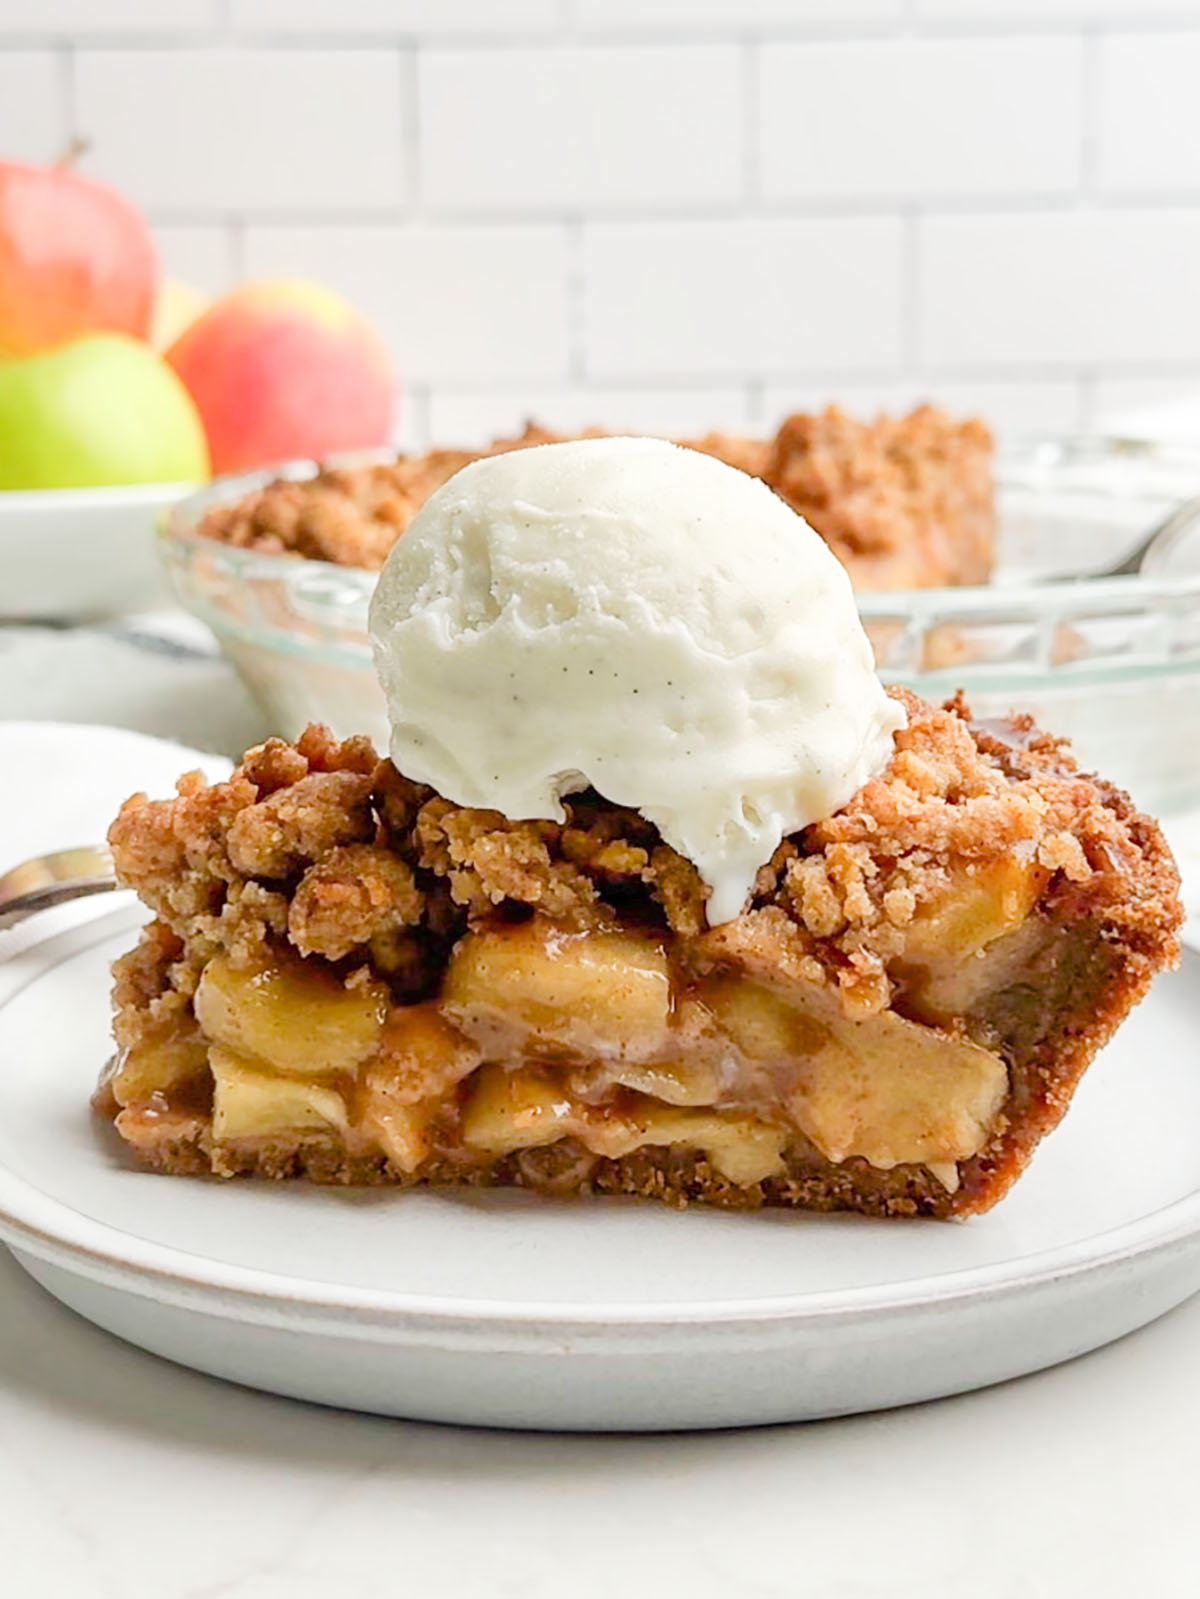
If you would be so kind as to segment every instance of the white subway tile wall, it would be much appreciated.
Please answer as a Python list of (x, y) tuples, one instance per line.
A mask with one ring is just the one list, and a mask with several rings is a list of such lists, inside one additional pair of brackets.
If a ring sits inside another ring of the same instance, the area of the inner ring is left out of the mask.
[(785, 28), (804, 24), (897, 19), (902, 12), (904, 0), (577, 0), (573, 8), (569, 4), (566, 12), (584, 26), (596, 28), (629, 27), (642, 29)]
[(406, 107), (401, 60), (394, 51), (365, 49), (192, 49), (79, 50), (73, 65), (78, 124), (93, 145), (95, 169), (127, 189), (143, 206), (167, 215), (300, 212), (392, 211), (406, 201), (401, 131)]
[(68, 117), (66, 86), (67, 66), (50, 51), (22, 50), (0, 51), (0, 152), (14, 159), (40, 161), (62, 150), (67, 137)]
[(598, 426), (627, 433), (660, 432), (676, 437), (699, 436), (714, 430), (747, 430), (750, 424), (744, 389), (738, 386), (630, 388), (594, 384), (587, 388), (527, 386), (475, 393), (434, 393), (428, 420), (429, 431), (434, 439), (479, 439), (496, 432), (515, 435), (532, 416), (547, 427), (564, 432)]
[(729, 220), (585, 223), (581, 263), (583, 312), (581, 338), (584, 374), (654, 382), (665, 376), (728, 380), (748, 372), (765, 379), (815, 369), (895, 371), (902, 360), (902, 220), (892, 217), (793, 219), (753, 217)]
[(765, 44), (762, 53), (761, 161), (764, 195), (772, 200), (840, 199), (890, 200), (1075, 193), (1081, 178), (1082, 39), (1059, 36), (1030, 39), (901, 39)]
[(1132, 208), (928, 217), (918, 223), (919, 284), (918, 351), (929, 372), (998, 371), (1013, 364), (1059, 372), (1087, 367), (1200, 361), (1200, 209)]
[(285, 33), (315, 33), (335, 37), (343, 31), (385, 36), (486, 33), (495, 38), (511, 31), (553, 27), (561, 16), (558, 0), (228, 0), (233, 26), (245, 29), (268, 29)]
[[(883, 410), (895, 415), (923, 402), (934, 402), (957, 414), (985, 416), (999, 432), (1017, 435), (1026, 432), (1069, 430), (1078, 424), (1078, 390), (1071, 380), (1016, 381), (968, 381), (942, 378), (871, 384), (831, 380), (821, 383), (768, 385), (764, 392), (764, 414), (772, 426), (795, 410), (810, 410), (835, 402), (853, 415), (872, 416)], [(1120, 408), (1128, 410), (1136, 403), (1121, 395)], [(1150, 398), (1156, 401), (1162, 396), (1156, 391)]]
[(159, 222), (155, 229), (163, 274), (214, 297), (220, 295), (237, 277), (237, 252), (234, 238), (229, 229), (221, 224), (185, 224)]
[(12, 0), (0, 9), (0, 34), (75, 35), (90, 38), (130, 34), (142, 36), (196, 32), (214, 29), (220, 21), (222, 0)]
[(1109, 190), (1150, 194), (1194, 191), (1200, 188), (1200, 141), (1196, 120), (1196, 93), (1200, 72), (1200, 36), (1118, 34), (1099, 41), (1098, 73), (1099, 112), (1096, 156), (1099, 181)]
[(432, 210), (590, 212), (626, 208), (681, 208), (737, 205), (742, 194), (743, 85), (738, 45), (651, 45), (466, 49), (433, 48), (420, 53), (418, 65), (419, 139), (423, 199)]
[(354, 298), (390, 341), (404, 388), (401, 435), (406, 443), (475, 442), (534, 416), (557, 428), (601, 425), (677, 433), (767, 428), (789, 409), (835, 400), (862, 414), (931, 399), (988, 416), (1002, 432), (1085, 426), (1200, 387), (1200, 145), (1193, 108), (1200, 71), (1200, 0), (0, 0), (0, 157), (51, 161), (74, 135), (91, 141), (86, 168), (124, 188), (148, 210), (168, 273), (213, 294), (249, 276), (315, 276)]
[(1140, 25), (1160, 18), (1170, 20), (1191, 19), (1194, 9), (1192, 0), (915, 0), (914, 10), (919, 19), (985, 24), (1069, 21), (1088, 22), (1136, 19)]
[(433, 224), (414, 222), (406, 225), (294, 226), (248, 225), (244, 239), (245, 268), (251, 278), (295, 275), (317, 279), (345, 293), (391, 341), (402, 378), (425, 385), (478, 383), (492, 386), (503, 380), (542, 382), (567, 378), (570, 360), (568, 247), (563, 228), (542, 224)]

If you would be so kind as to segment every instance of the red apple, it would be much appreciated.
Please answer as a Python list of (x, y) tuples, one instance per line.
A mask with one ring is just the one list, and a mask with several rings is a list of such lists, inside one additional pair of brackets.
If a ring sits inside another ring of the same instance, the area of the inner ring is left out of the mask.
[(45, 168), (0, 161), (0, 356), (27, 356), (95, 332), (124, 332), (143, 339), (148, 334), (157, 280), (157, 253), (148, 226), (131, 202), (107, 186), (65, 168)]
[(388, 443), (395, 408), (396, 386), (389, 355), (379, 336), (351, 305), (329, 289), (302, 280), (275, 280), (248, 284), (216, 302), (187, 329), (165, 355), (193, 397), (204, 421), (215, 475), (244, 471), (297, 457), (320, 458), (330, 454)]

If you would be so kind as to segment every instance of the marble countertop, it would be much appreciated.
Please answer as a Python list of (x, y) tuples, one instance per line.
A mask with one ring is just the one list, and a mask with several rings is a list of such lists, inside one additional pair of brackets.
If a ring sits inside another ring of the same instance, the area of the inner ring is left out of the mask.
[(1193, 1442), (1200, 1432), (1200, 1299), (1108, 1349), (1010, 1385), (910, 1409), (813, 1424), (710, 1434), (593, 1437), (482, 1432), (356, 1416), (257, 1394), (173, 1367), (101, 1333), (48, 1298), (4, 1254), (0, 1259), (0, 1538), (4, 1594), (20, 1599), (385, 1599), (402, 1593), (435, 1599), (603, 1599), (633, 1591), (679, 1593), (699, 1599), (876, 1599), (970, 1592), (972, 1599), (1172, 1598), (1195, 1595), (1200, 1553)]
[[(975, 1599), (1050, 1599), (1194, 1596), (1200, 1576), (1200, 1527), (1195, 1512), (1195, 1441), (1200, 1431), (1200, 1298), (1115, 1345), (1057, 1369), (983, 1392), (894, 1412), (821, 1423), (714, 1434), (588, 1437), (477, 1432), (336, 1413), (236, 1388), (166, 1364), (99, 1332), (48, 1297), (0, 1250), (0, 1594), (22, 1599), (381, 1599), (404, 1592), (425, 1599), (607, 1599), (632, 1590), (679, 1592), (691, 1599), (860, 1599), (967, 1592)], [(88, 635), (25, 629), (0, 632), (0, 717), (98, 719), (232, 753), (257, 732), (255, 713), (226, 667), (197, 646), (144, 646), (113, 630)]]

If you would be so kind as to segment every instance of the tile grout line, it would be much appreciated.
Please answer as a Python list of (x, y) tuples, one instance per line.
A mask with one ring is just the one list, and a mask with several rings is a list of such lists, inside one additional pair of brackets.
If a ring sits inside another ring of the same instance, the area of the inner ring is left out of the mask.
[(1100, 39), (1095, 28), (1085, 28), (1081, 35), (1079, 179), (1075, 196), (1077, 210), (1094, 205), (1097, 196), (1098, 182), (1097, 157), (1099, 137), (1099, 61)]
[[(599, 396), (620, 392), (684, 394), (716, 390), (759, 392), (775, 388), (841, 385), (850, 388), (876, 388), (935, 383), (948, 387), (992, 387), (1057, 386), (1073, 388), (1086, 379), (1096, 382), (1166, 383), (1200, 381), (1200, 361), (1169, 368), (1131, 370), (1127, 368), (1066, 366), (1049, 373), (1037, 368), (940, 370), (924, 368), (905, 373), (890, 367), (847, 372), (844, 368), (818, 368), (746, 377), (744, 373), (729, 371), (696, 378), (689, 375), (668, 374), (585, 377), (581, 390)], [(473, 379), (413, 379), (435, 384), (440, 393), (455, 398), (486, 397), (538, 387), (567, 394), (575, 386), (569, 376), (530, 378), (514, 374)]]
[(1081, 368), (1077, 378), (1077, 422), (1080, 427), (1087, 428), (1095, 426), (1099, 376), (1095, 369)]
[(914, 204), (905, 209), (902, 225), (901, 262), (901, 367), (906, 377), (917, 377), (920, 371), (921, 345), (920, 311), (922, 302), (921, 283), (922, 249), (920, 206)]
[(400, 130), (403, 146), (401, 153), (401, 174), (407, 197), (406, 208), (409, 218), (419, 220), (423, 218), (423, 186), (422, 161), (420, 44), (414, 39), (400, 49)]
[[(444, 48), (515, 50), (553, 49), (565, 42), (586, 49), (737, 43), (746, 33), (746, 23), (734, 16), (729, 22), (690, 26), (666, 23), (640, 28), (631, 25), (585, 26), (572, 19), (568, 5), (551, 22), (514, 31), (483, 28), (444, 29), (411, 27), (343, 28), (236, 27), (224, 2), (213, 25), (181, 30), (156, 30), (151, 23), (137, 31), (82, 27), (75, 30), (31, 27), (9, 30), (0, 39), (0, 48), (52, 47), (70, 41), (85, 48), (143, 50), (234, 40), (245, 48), (306, 51), (339, 48), (370, 50), (418, 40)], [(790, 24), (768, 19), (754, 25), (755, 36), (765, 43), (854, 42), (911, 38), (936, 41), (1024, 38), (1035, 40), (1078, 35), (1080, 20), (1068, 14), (1039, 18), (1035, 13), (1009, 19), (1000, 15), (980, 19), (922, 18), (909, 6), (892, 17), (852, 19), (815, 19)], [(1097, 34), (1132, 33), (1152, 37), (1200, 33), (1200, 15), (1146, 15), (1132, 7), (1128, 12), (1096, 17), (1085, 25)]]
[[(1069, 218), (1077, 208), (1077, 191), (1067, 190), (1051, 195), (937, 196), (762, 202), (748, 212), (743, 201), (692, 205), (666, 212), (660, 204), (601, 205), (584, 213), (555, 205), (500, 208), (465, 206), (420, 207), (421, 221), (445, 229), (476, 227), (551, 228), (575, 217), (597, 226), (672, 227), (802, 224), (897, 220), (917, 206), (923, 219), (961, 218), (972, 221), (1001, 221), (1023, 216)], [(249, 221), (262, 226), (355, 226), (390, 225), (409, 216), (409, 208), (387, 203), (345, 207), (333, 202), (277, 207), (256, 202), (246, 208)], [(1200, 213), (1200, 188), (1162, 191), (1109, 191), (1089, 199), (1087, 208), (1097, 215)], [(147, 204), (151, 218), (175, 224), (209, 222), (223, 214), (213, 205)]]
[[(58, 52), (58, 72), (65, 127), (65, 136), (67, 143), (82, 137), (79, 124), (77, 72), (74, 47), (68, 42)], [(48, 152), (48, 158), (53, 159), (55, 154)]]
[(584, 221), (580, 215), (574, 215), (565, 219), (565, 245), (567, 368), (567, 378), (570, 386), (586, 389), (588, 380), (587, 336), (588, 332), (586, 251)]
[(433, 387), (428, 383), (419, 382), (402, 390), (401, 401), (402, 407), (410, 409), (413, 415), (412, 440), (413, 448), (418, 450), (429, 449), (431, 441), (431, 407), (433, 395)]
[(763, 194), (762, 147), (762, 62), (760, 40), (756, 35), (748, 33), (741, 40), (739, 85), (741, 97), (740, 135), (742, 140), (741, 165), (742, 191), (742, 215), (753, 215), (752, 207), (760, 206)]
[(234, 213), (227, 220), (227, 248), (228, 262), (232, 276), (232, 284), (236, 286), (246, 281), (248, 274), (247, 218), (242, 214)]

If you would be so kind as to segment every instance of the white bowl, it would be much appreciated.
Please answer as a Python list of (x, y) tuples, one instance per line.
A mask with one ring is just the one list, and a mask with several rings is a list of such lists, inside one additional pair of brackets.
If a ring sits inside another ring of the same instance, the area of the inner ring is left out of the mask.
[(195, 491), (196, 485), (179, 483), (0, 492), (0, 621), (75, 620), (147, 609), (172, 602), (155, 553), (155, 525), (160, 511)]

